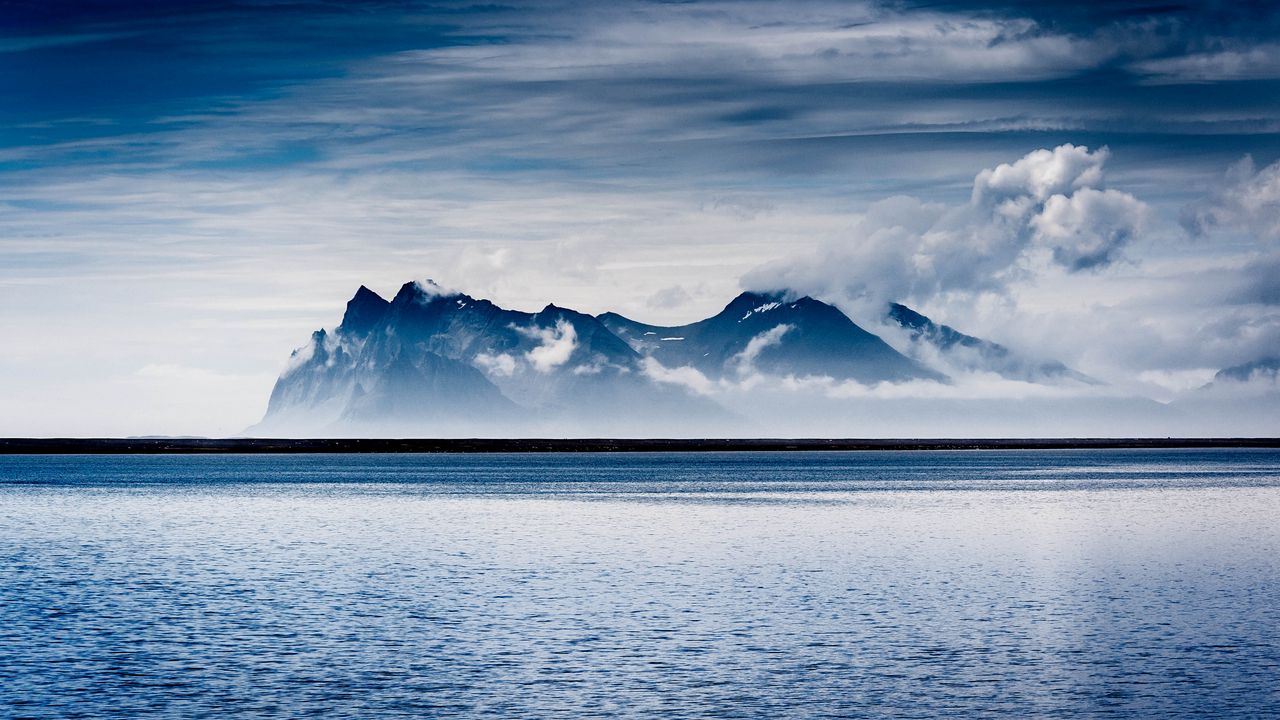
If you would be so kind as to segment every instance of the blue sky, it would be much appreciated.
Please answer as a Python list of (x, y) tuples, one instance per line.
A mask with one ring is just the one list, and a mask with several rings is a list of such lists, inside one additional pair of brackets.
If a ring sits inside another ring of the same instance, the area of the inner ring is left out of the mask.
[[(0, 6), (0, 257), (0, 314), (10, 340), (0, 359), (3, 434), (233, 432), (255, 420), (289, 351), (315, 327), (334, 324), (344, 300), (362, 283), (384, 292), (422, 276), (525, 310), (554, 302), (594, 312), (612, 309), (655, 322), (684, 321), (713, 312), (743, 285), (787, 283), (867, 316), (883, 300), (902, 300), (968, 331), (1061, 358), (1138, 393), (1168, 394), (1203, 381), (1214, 369), (1280, 352), (1276, 281), (1280, 158), (1280, 14), (1263, 4), (872, 2), (512, 3), (32, 2)], [(1006, 164), (1029, 177), (1057, 166), (1019, 160), (1069, 144), (1095, 173), (1078, 186), (1089, 191), (1005, 237), (1000, 252), (972, 252), (990, 236), (993, 215), (975, 205), (975, 177)]]

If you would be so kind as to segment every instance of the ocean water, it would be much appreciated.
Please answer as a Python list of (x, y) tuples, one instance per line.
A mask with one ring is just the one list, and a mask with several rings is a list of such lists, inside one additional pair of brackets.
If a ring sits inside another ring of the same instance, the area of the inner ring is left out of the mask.
[(817, 718), (822, 717), (1280, 717), (1280, 452), (1105, 450), (899, 453), (0, 457), (0, 718), (489, 717)]

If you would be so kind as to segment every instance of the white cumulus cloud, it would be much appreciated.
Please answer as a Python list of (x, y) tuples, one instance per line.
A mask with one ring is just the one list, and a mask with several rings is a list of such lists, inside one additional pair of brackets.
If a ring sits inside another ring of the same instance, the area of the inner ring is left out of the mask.
[(1114, 190), (1101, 190), (1085, 187), (1070, 195), (1054, 194), (1047, 199), (1040, 213), (1032, 218), (1031, 225), (1035, 232), (1036, 240), (1052, 250), (1056, 262), (1072, 270), (1080, 270), (1109, 264), (1145, 224), (1148, 212), (1146, 205), (1131, 195)]
[(509, 377), (513, 375), (516, 369), (516, 360), (512, 355), (505, 353), (494, 354), (480, 353), (475, 356), (474, 363), (491, 375), (501, 377)]
[(527, 335), (541, 341), (539, 345), (526, 353), (525, 357), (537, 372), (546, 373), (566, 363), (570, 358), (577, 345), (577, 336), (575, 327), (566, 320), (558, 319), (553, 328), (532, 328), (526, 331)]
[(1091, 153), (1087, 147), (1065, 144), (1051, 150), (1041, 149), (1032, 152), (1012, 163), (1001, 164), (994, 168), (981, 171), (975, 178), (972, 196), (974, 205), (993, 204), (1000, 201), (1029, 199), (1042, 202), (1055, 195), (1066, 195), (1082, 188), (1097, 187), (1103, 180), (1103, 166), (1109, 155), (1109, 150), (1105, 147)]
[(1066, 144), (1032, 152), (1015, 161), (978, 172), (968, 202), (956, 205), (932, 203), (908, 196), (894, 196), (871, 205), (846, 236), (824, 244), (813, 254), (785, 259), (756, 269), (744, 277), (744, 285), (759, 289), (788, 289), (877, 308), (889, 301), (923, 301), (941, 293), (997, 291), (1028, 271), (1034, 254), (1048, 252), (1054, 263), (1069, 272), (1103, 268), (1118, 259), (1126, 245), (1142, 230), (1150, 211), (1147, 204), (1127, 192), (1103, 188), (1107, 150)]
[(690, 366), (668, 368), (652, 357), (644, 357), (641, 362), (641, 371), (644, 376), (657, 383), (676, 385), (683, 387), (699, 395), (711, 395), (716, 389), (716, 384), (697, 369)]

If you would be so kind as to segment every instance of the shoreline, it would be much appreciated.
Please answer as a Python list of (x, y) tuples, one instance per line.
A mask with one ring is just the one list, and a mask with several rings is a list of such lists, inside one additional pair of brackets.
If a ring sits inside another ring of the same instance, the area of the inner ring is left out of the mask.
[(238, 454), (431, 453), (734, 452), (893, 451), (1010, 450), (1280, 448), (1280, 438), (1186, 438), (906, 439), (740, 438), (674, 439), (544, 438), (372, 439), (331, 438), (322, 439), (254, 438), (0, 438), (0, 455), (121, 454)]

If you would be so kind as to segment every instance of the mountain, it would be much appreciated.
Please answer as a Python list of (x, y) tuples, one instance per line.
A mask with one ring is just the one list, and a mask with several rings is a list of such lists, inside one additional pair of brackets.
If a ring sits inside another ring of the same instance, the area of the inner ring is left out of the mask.
[[(1212, 380), (1194, 390), (1183, 393), (1169, 402), (1169, 407), (1194, 423), (1192, 431), (1205, 436), (1231, 437), (1263, 437), (1280, 435), (1280, 366), (1280, 355), (1267, 355), (1249, 362), (1227, 367), (1216, 372)], [(1204, 425), (1204, 418), (1213, 418), (1211, 425)]]
[(672, 414), (691, 420), (723, 417), (725, 413), (707, 399), (692, 397), (682, 388), (652, 383), (642, 373), (642, 357), (592, 316), (551, 305), (534, 314), (504, 309), (488, 301), (445, 290), (430, 282), (407, 282), (390, 302), (362, 286), (348, 303), (341, 323), (334, 331), (316, 330), (307, 344), (295, 351), (273, 390), (263, 422), (251, 429), (251, 433), (314, 434), (391, 432), (449, 434), (523, 433), (551, 423), (560, 428), (578, 424), (603, 429), (636, 427), (652, 417)]
[(949, 365), (960, 369), (993, 372), (1009, 379), (1040, 383), (1059, 383), (1065, 381), (1099, 385), (1098, 381), (1059, 362), (1035, 360), (1021, 356), (1003, 345), (962, 333), (947, 325), (940, 324), (902, 304), (891, 303), (885, 318), (888, 325), (899, 327), (906, 332), (911, 345), (908, 354), (914, 357), (939, 356)]
[(1215, 374), (1213, 383), (1227, 382), (1245, 382), (1268, 379), (1274, 381), (1280, 378), (1280, 356), (1267, 356), (1254, 361), (1222, 369)]
[[(1214, 432), (1243, 434), (1276, 428), (1274, 379), (1280, 376), (1280, 357), (1268, 357), (1220, 371), (1212, 384), (1167, 404), (1117, 393), (1117, 389), (1084, 389), (1078, 394), (1034, 392), (971, 397), (962, 376), (947, 390), (929, 384), (949, 382), (942, 369), (975, 369), (1039, 383), (1095, 382), (1059, 362), (1030, 360), (999, 344), (964, 334), (897, 303), (887, 308), (884, 327), (907, 352), (900, 352), (829, 304), (789, 293), (743, 292), (712, 317), (680, 326), (649, 325), (612, 312), (594, 316), (550, 304), (535, 312), (515, 311), (426, 281), (405, 283), (390, 300), (362, 285), (350, 299), (336, 328), (316, 330), (293, 354), (274, 385), (264, 419), (245, 434), (284, 437), (705, 437), (1017, 435), (1033, 425), (1041, 434), (1087, 434), (1104, 417), (1106, 434), (1163, 435), (1186, 432), (1207, 415), (1227, 417)], [(1259, 394), (1253, 380), (1272, 379)]]
[[(362, 285), (348, 301), (340, 323), (331, 330), (318, 330), (293, 353), (273, 389), (263, 421), (248, 432), (258, 435), (620, 435), (703, 435), (716, 432), (742, 432), (744, 417), (756, 418), (768, 428), (789, 379), (818, 379), (817, 388), (852, 380), (864, 386), (919, 380), (947, 382), (945, 374), (924, 364), (926, 358), (947, 357), (946, 367), (993, 369), (1007, 376), (1036, 381), (1091, 380), (1059, 363), (1029, 361), (998, 344), (966, 335), (900, 305), (891, 306), (888, 319), (909, 333), (912, 351), (905, 355), (828, 303), (783, 292), (743, 292), (712, 317), (681, 326), (650, 325), (610, 312), (595, 316), (550, 304), (536, 312), (515, 311), (426, 281), (405, 283), (390, 301)], [(787, 380), (759, 395), (757, 383), (770, 377)]]
[(660, 326), (641, 323), (612, 312), (597, 316), (599, 321), (638, 353), (660, 362), (665, 368), (692, 367), (711, 379), (748, 376), (756, 372), (782, 376), (825, 376), (840, 380), (855, 380), (865, 384), (916, 379), (944, 380), (943, 376), (900, 354), (877, 336), (862, 329), (835, 307), (806, 296), (790, 301), (785, 293), (743, 292), (713, 317), (683, 326)]

